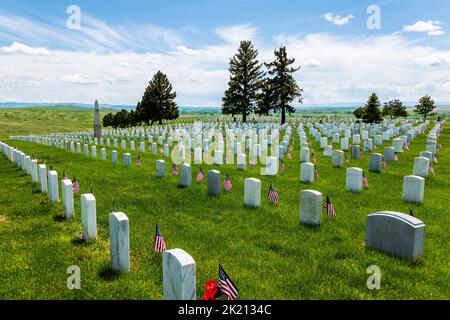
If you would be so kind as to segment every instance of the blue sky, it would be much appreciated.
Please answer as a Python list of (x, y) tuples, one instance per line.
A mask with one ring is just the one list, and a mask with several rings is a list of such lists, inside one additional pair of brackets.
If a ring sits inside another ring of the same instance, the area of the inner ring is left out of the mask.
[[(137, 102), (151, 76), (159, 69), (167, 73), (177, 91), (179, 104), (193, 106), (219, 106), (227, 81), (227, 63), (241, 40), (252, 40), (260, 53), (260, 61), (270, 61), (273, 56), (273, 50), (283, 43), (302, 68), (295, 78), (304, 89), (304, 103), (330, 103), (363, 102), (371, 92), (377, 92), (383, 100), (398, 98), (414, 103), (422, 94), (431, 94), (438, 102), (450, 101), (450, 53), (449, 24), (450, 1), (441, 0), (421, 1), (390, 0), (380, 1), (280, 1), (248, 0), (122, 1), (118, 3), (110, 1), (20, 1), (2, 0), (0, 7), (0, 101), (43, 102), (91, 102), (97, 98), (104, 103), (121, 104), (133, 104)], [(381, 29), (372, 31), (367, 28), (367, 7), (377, 4), (381, 13)], [(66, 12), (70, 5), (77, 5), (81, 11), (80, 30), (67, 29), (66, 21), (70, 16)]]

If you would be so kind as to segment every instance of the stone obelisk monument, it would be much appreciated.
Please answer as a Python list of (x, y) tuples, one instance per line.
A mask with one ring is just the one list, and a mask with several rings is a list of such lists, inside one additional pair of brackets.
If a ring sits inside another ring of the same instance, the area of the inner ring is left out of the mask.
[(98, 102), (99, 101), (95, 100), (95, 104), (94, 119), (94, 137), (99, 138), (97, 139), (101, 138), (101, 123), (100, 112)]

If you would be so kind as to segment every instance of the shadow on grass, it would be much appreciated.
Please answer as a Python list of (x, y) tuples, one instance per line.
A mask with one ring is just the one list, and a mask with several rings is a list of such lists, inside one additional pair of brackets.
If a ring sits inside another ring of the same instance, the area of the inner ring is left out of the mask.
[(100, 269), (99, 273), (99, 277), (103, 280), (109, 282), (113, 281), (119, 278), (121, 274), (120, 272), (113, 270), (109, 264), (104, 264)]
[(423, 257), (416, 260), (409, 260), (405, 258), (399, 257), (394, 255), (375, 248), (370, 248), (366, 247), (365, 250), (366, 255), (367, 254), (371, 254), (369, 253), (375, 254), (375, 253), (384, 255), (390, 257), (394, 260), (403, 264), (405, 264), (413, 268), (417, 268), (425, 266), (425, 258)]
[(320, 225), (307, 224), (299, 223), (299, 226), (304, 229), (307, 230), (313, 231), (315, 232), (319, 232), (320, 230)]
[(66, 221), (65, 217), (62, 215), (56, 215), (53, 217), (53, 221), (61, 223)]

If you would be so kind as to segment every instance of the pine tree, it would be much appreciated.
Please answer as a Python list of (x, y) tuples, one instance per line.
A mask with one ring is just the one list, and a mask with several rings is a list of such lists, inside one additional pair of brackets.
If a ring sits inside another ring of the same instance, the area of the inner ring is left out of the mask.
[(365, 111), (365, 107), (360, 107), (353, 111), (353, 115), (358, 119), (361, 119), (363, 116)]
[[(295, 108), (290, 105), (297, 97), (299, 102), (302, 103), (302, 97), (303, 89), (299, 88), (297, 83), (293, 76), (296, 71), (300, 70), (300, 67), (296, 68), (292, 67), (295, 61), (294, 57), (290, 59), (287, 56), (286, 47), (280, 47), (279, 49), (274, 51), (275, 59), (272, 63), (265, 64), (269, 71), (269, 75), (271, 76), (266, 83), (267, 88), (266, 89), (271, 91), (270, 101), (271, 101), (269, 110), (274, 110), (276, 112), (281, 112), (281, 122), (283, 125), (286, 121), (286, 113), (290, 114), (295, 112)], [(267, 108), (269, 106), (264, 104), (259, 107)], [(264, 111), (269, 111), (267, 110), (261, 110)]]
[(382, 112), (380, 108), (381, 104), (380, 104), (378, 96), (374, 93), (369, 97), (367, 104), (365, 105), (365, 109), (362, 118), (364, 122), (369, 123), (381, 122), (383, 121)]
[(175, 119), (179, 117), (178, 107), (175, 101), (176, 96), (176, 92), (173, 91), (172, 85), (165, 74), (160, 71), (158, 71), (149, 83), (146, 89), (139, 105), (140, 113), (140, 120), (153, 124), (155, 121), (162, 125), (162, 120), (166, 119), (169, 120)]
[(397, 99), (388, 102), (384, 104), (383, 110), (382, 113), (383, 116), (388, 116), (392, 119), (394, 119), (400, 117), (407, 117), (408, 113), (406, 109), (401, 101)]
[(228, 83), (228, 87), (222, 99), (222, 114), (231, 114), (233, 117), (238, 114), (242, 114), (242, 122), (246, 122), (247, 116), (254, 111), (257, 97), (257, 93), (264, 73), (261, 69), (262, 65), (257, 61), (258, 51), (253, 46), (250, 41), (242, 41), (237, 53), (230, 59), (229, 71), (230, 73), (230, 79)]
[(426, 96), (421, 97), (419, 101), (419, 104), (415, 106), (414, 112), (419, 114), (423, 116), (423, 120), (426, 121), (427, 116), (433, 115), (432, 111), (436, 108), (435, 103), (430, 96), (426, 95)]

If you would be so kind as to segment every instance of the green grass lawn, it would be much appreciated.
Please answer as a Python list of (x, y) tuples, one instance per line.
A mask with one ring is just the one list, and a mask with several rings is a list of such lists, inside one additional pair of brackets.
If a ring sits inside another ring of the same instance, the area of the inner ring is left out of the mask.
[[(31, 178), (0, 154), (0, 299), (162, 299), (162, 256), (152, 252), (155, 223), (159, 224), (169, 248), (182, 248), (192, 255), (197, 264), (197, 297), (201, 297), (206, 280), (217, 279), (219, 261), (240, 290), (239, 299), (450, 299), (450, 256), (448, 252), (450, 240), (450, 212), (448, 208), (450, 148), (450, 127), (446, 126), (440, 140), (444, 148), (438, 156), (439, 164), (435, 165), (436, 176), (427, 179), (424, 205), (410, 205), (402, 201), (403, 176), (412, 174), (413, 159), (425, 148), (426, 134), (417, 137), (406, 152), (382, 174), (368, 173), (368, 153), (362, 160), (352, 160), (350, 165), (365, 169), (371, 187), (360, 194), (345, 193), (345, 169), (331, 168), (331, 158), (324, 158), (317, 142), (312, 139), (318, 160), (318, 168), (321, 178), (312, 185), (299, 183), (299, 141), (296, 133), (293, 160), (286, 160), (285, 176), (261, 177), (258, 168), (240, 172), (233, 166), (202, 166), (204, 171), (215, 168), (230, 175), (233, 183), (232, 191), (213, 198), (207, 195), (206, 180), (183, 189), (178, 187), (179, 178), (170, 175), (170, 163), (166, 164), (167, 176), (161, 180), (155, 177), (155, 160), (165, 157), (142, 154), (143, 167), (123, 168), (122, 151), (118, 150), (119, 165), (115, 166), (110, 163), (112, 149), (108, 149), (108, 161), (95, 160), (85, 156), (46, 146), (18, 141), (3, 141), (53, 166), (61, 176), (64, 169), (70, 178), (78, 177), (82, 193), (89, 192), (91, 185), (97, 200), (98, 241), (86, 245), (79, 240), (82, 233), (79, 195), (75, 200), (76, 217), (71, 222), (61, 221), (62, 204), (50, 204), (47, 194), (40, 194), (38, 185), (31, 182)], [(421, 262), (411, 263), (365, 248), (365, 221), (368, 214), (382, 210), (408, 212), (410, 208), (426, 225), (425, 257)], [(126, 213), (130, 221), (131, 273), (116, 275), (109, 271), (108, 217), (114, 200), (118, 210)], [(321, 228), (309, 228), (299, 224), (299, 192), (304, 189), (314, 189), (330, 196), (338, 217), (333, 221), (324, 212)], [(61, 131), (64, 126), (47, 114), (46, 119), (28, 118), (29, 129), (22, 123), (0, 128), (0, 135)], [(258, 210), (243, 207), (243, 189), (246, 176), (262, 179), (262, 206)], [(75, 264), (81, 268), (82, 290), (67, 290), (66, 268)], [(371, 265), (378, 265), (382, 272), (381, 290), (372, 291), (366, 288), (367, 268)], [(69, 130), (90, 128), (90, 114), (65, 116), (65, 124)], [(268, 203), (266, 195), (271, 182), (282, 198), (279, 206)], [(200, 166), (192, 165), (193, 177)], [(133, 163), (137, 156), (136, 152), (131, 154)]]

